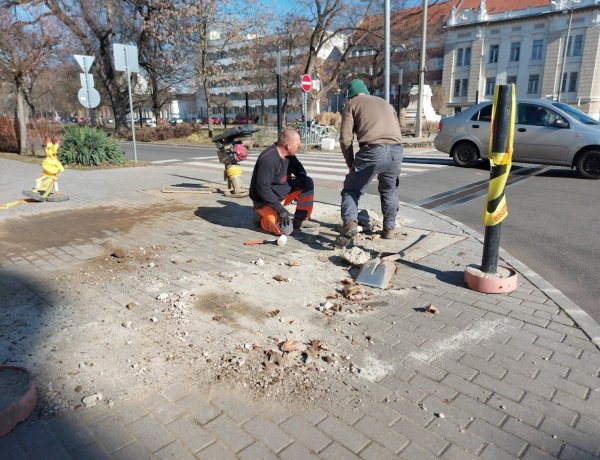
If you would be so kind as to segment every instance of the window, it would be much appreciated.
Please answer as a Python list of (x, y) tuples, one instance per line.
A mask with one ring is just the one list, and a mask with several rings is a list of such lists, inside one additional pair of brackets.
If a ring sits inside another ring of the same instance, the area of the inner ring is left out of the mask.
[(485, 95), (488, 96), (492, 96), (494, 93), (495, 81), (495, 77), (491, 77), (486, 79), (485, 91)]
[(489, 61), (487, 62), (492, 63), (497, 63), (498, 59), (499, 45), (490, 45)]
[(534, 74), (529, 76), (528, 87), (527, 94), (536, 95), (538, 94), (539, 86), (539, 74)]
[(517, 76), (515, 75), (511, 75), (513, 76), (508, 76), (507, 79), (506, 83), (508, 84), (512, 84), (516, 85), (517, 81)]
[(455, 79), (454, 86), (454, 94), (453, 92), (454, 97), (463, 97), (467, 96), (468, 84), (468, 79)]
[(491, 104), (484, 107), (471, 118), (472, 121), (478, 121), (491, 122), (492, 112), (493, 105)]
[(577, 87), (578, 73), (576, 72), (571, 72), (570, 75), (568, 88), (568, 92), (575, 92), (577, 91)]
[(515, 62), (519, 61), (520, 53), (520, 49), (521, 45), (520, 42), (513, 42), (512, 44), (511, 42), (510, 56), (510, 60), (511, 62)]
[(536, 104), (520, 103), (517, 108), (517, 124), (524, 124), (536, 126), (542, 126), (549, 127), (554, 126), (556, 120), (562, 120), (568, 122), (562, 116), (550, 109)]
[(470, 65), (471, 55), (471, 50), (470, 46), (465, 48), (458, 48), (457, 51), (457, 66), (466, 66)]
[(567, 56), (581, 56), (582, 54), (583, 39), (583, 35), (579, 34), (574, 36), (569, 36), (568, 40), (567, 49)]
[(542, 58), (543, 44), (543, 40), (542, 39), (538, 39), (533, 41), (531, 60), (541, 60)]

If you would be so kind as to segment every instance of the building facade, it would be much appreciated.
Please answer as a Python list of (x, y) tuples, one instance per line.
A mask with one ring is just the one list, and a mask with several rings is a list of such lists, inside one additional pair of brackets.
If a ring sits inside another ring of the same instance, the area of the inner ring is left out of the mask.
[(495, 85), (515, 83), (517, 98), (549, 98), (570, 104), (598, 119), (600, 115), (600, 75), (594, 71), (600, 63), (600, 2), (596, 0), (540, 0), (528, 2), (529, 7), (524, 9), (514, 0), (483, 0), (475, 7), (472, 1), (458, 1), (452, 9), (445, 26), (445, 44), (442, 83), (447, 99), (446, 103), (450, 111), (458, 112), (478, 102), (492, 100)]

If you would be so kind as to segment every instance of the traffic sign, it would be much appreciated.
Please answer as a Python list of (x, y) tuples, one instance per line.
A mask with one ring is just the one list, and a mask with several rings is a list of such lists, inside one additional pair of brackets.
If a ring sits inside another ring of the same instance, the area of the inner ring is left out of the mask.
[(115, 70), (120, 71), (128, 71), (131, 73), (139, 73), (138, 52), (137, 46), (113, 43), (113, 52), (114, 56)]
[(93, 76), (92, 74), (84, 73), (80, 73), (80, 85), (83, 89), (84, 88), (88, 87), (93, 88), (95, 87), (94, 82)]
[(98, 106), (100, 102), (100, 95), (96, 89), (92, 87), (87, 87), (85, 88), (81, 88), (78, 92), (78, 99), (81, 104), (85, 107), (90, 109), (94, 108)]
[(310, 92), (312, 88), (312, 79), (310, 75), (306, 74), (304, 74), (301, 79), (301, 86), (303, 91), (306, 92)]
[(88, 73), (94, 61), (94, 56), (78, 55), (74, 55), (75, 58), (77, 62), (85, 73)]

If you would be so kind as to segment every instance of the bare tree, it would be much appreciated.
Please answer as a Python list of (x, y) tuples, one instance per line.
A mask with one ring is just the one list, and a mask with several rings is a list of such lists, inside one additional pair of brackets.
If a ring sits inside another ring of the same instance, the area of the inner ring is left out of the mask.
[(59, 46), (60, 32), (54, 27), (50, 18), (46, 16), (38, 16), (32, 19), (31, 12), (14, 7), (0, 9), (0, 74), (7, 81), (12, 82), (16, 98), (16, 119), (17, 145), (18, 153), (22, 155), (26, 153), (27, 137), (27, 125), (28, 117), (26, 103), (33, 107), (30, 96), (33, 85), (40, 73), (50, 65), (51, 60), (50, 55)]

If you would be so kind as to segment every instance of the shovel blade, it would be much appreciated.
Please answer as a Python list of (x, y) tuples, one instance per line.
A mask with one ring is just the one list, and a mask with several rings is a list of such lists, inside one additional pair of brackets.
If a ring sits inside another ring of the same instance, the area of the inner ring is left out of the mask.
[(396, 265), (393, 261), (377, 259), (372, 259), (364, 264), (356, 278), (355, 283), (384, 289), (387, 288), (391, 279), (395, 273), (396, 269)]

